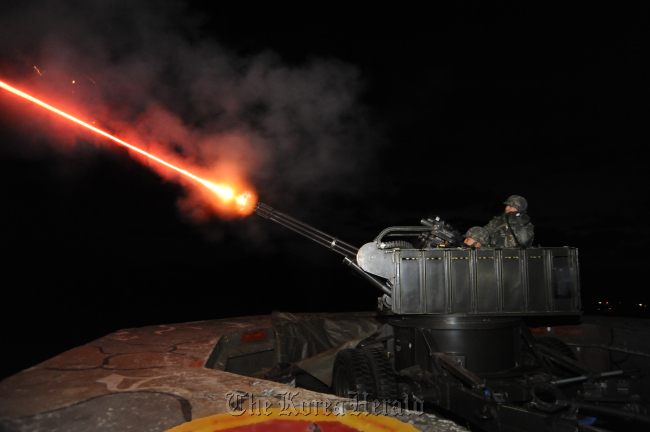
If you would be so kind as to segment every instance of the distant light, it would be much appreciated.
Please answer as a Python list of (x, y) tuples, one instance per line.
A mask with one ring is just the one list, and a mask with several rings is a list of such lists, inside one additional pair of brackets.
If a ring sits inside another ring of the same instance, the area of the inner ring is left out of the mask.
[(637, 304), (640, 306), (642, 306), (642, 304)]
[(601, 302), (598, 302), (598, 304), (601, 304)]
[(605, 302), (605, 304), (610, 304), (607, 302)]

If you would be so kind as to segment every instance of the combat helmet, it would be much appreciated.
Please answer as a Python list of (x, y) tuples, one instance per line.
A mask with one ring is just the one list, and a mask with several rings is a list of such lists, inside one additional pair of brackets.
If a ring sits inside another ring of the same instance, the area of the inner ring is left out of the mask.
[(489, 232), (483, 227), (476, 226), (469, 229), (463, 236), (465, 238), (473, 238), (476, 242), (481, 243), (482, 246), (486, 246), (489, 244), (490, 238)]
[(520, 196), (516, 195), (512, 195), (502, 204), (516, 208), (517, 210), (522, 212), (527, 210), (527, 203), (526, 199)]

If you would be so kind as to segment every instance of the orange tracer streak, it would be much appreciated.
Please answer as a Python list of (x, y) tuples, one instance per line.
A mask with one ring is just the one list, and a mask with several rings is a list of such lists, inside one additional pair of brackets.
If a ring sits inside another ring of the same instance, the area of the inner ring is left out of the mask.
[[(216, 193), (223, 201), (230, 201), (235, 197), (235, 193), (233, 189), (224, 185), (215, 184), (200, 178), (187, 171), (177, 167), (153, 155), (123, 141), (72, 116), (49, 105), (1, 81), (0, 82), (0, 87), (8, 91), (39, 105), (84, 127), (104, 136), (117, 143), (141, 154), (186, 176), (202, 184)], [(248, 197), (251, 196), (245, 193), (237, 197), (237, 204), (245, 205)]]

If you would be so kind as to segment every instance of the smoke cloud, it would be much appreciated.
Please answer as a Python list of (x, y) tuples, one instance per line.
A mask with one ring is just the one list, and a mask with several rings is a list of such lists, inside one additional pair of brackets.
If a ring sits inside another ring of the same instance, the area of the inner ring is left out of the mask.
[[(268, 51), (242, 57), (212, 39), (200, 36), (201, 16), (181, 2), (106, 0), (102, 1), (24, 1), (0, 6), (0, 74), (11, 82), (29, 89), (134, 144), (196, 170), (218, 181), (244, 181), (254, 186), (263, 200), (289, 206), (302, 196), (344, 189), (350, 191), (363, 187), (362, 173), (373, 164), (371, 148), (377, 145), (378, 135), (369, 128), (366, 113), (358, 101), (363, 85), (359, 72), (354, 66), (334, 60), (312, 59), (300, 65), (287, 65), (278, 54)], [(40, 131), (33, 130), (34, 123), (23, 124), (36, 139), (46, 138), (60, 148), (76, 152), (74, 129), (48, 122), (44, 114)], [(201, 206), (200, 192), (187, 187), (187, 194), (179, 200), (179, 208), (194, 220), (202, 220), (208, 216)], [(151, 163), (151, 167), (168, 180), (181, 181), (175, 174)]]

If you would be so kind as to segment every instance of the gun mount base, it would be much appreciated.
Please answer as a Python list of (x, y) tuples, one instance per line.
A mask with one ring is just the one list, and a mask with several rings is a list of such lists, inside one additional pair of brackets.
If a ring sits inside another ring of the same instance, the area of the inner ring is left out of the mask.
[(492, 374), (504, 372), (513, 369), (521, 364), (520, 333), (521, 319), (506, 317), (474, 317), (436, 316), (419, 315), (421, 316), (387, 316), (387, 323), (393, 327), (395, 336), (395, 370), (402, 370), (417, 364), (427, 364), (428, 359), (435, 353), (442, 353), (460, 363), (463, 367), (476, 374)]

